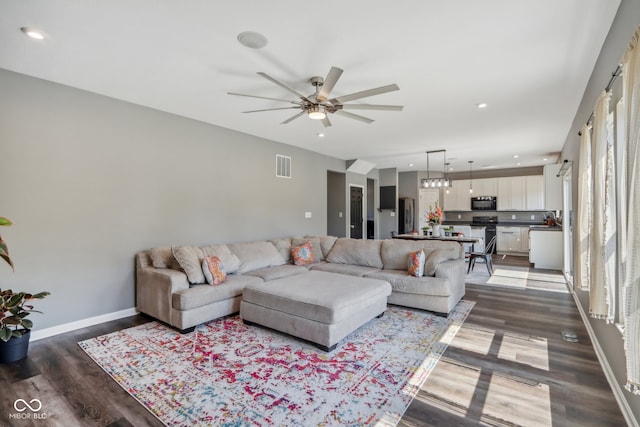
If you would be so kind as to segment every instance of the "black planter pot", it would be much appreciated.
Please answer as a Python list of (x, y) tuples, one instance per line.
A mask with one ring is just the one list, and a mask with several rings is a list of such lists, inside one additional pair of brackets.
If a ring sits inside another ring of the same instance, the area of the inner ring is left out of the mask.
[(30, 330), (20, 337), (13, 337), (7, 342), (0, 340), (0, 363), (8, 363), (23, 359), (27, 356), (30, 338)]

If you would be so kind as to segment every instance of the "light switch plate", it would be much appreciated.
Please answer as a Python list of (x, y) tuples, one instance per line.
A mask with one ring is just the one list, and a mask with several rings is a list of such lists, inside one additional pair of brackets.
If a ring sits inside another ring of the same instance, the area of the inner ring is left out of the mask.
[(339, 218), (341, 218), (343, 217), (343, 212), (339, 212), (339, 216), (338, 214)]
[(305, 212), (305, 218), (312, 218), (312, 212)]
[(391, 211), (393, 212), (390, 212), (390, 216), (393, 217), (395, 217), (395, 212)]
[(511, 219), (515, 219), (514, 220), (516, 219), (516, 215), (514, 214), (513, 214)]
[(461, 214), (458, 214), (458, 219), (461, 219)]
[(532, 219), (530, 220), (534, 220), (535, 219), (535, 215), (533, 213), (530, 218)]

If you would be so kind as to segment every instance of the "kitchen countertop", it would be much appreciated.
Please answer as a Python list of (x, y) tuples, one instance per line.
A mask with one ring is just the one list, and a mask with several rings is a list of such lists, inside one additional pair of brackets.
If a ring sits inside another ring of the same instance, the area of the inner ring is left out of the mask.
[[(500, 226), (507, 226), (528, 227), (536, 229), (553, 231), (557, 231), (562, 230), (562, 225), (557, 225), (549, 226), (543, 223), (537, 222), (533, 223), (529, 222), (503, 221), (497, 223), (493, 223), (493, 225)], [(467, 221), (446, 221), (442, 224), (445, 226), (464, 225), (478, 227), (483, 227), (490, 224), (473, 224)]]

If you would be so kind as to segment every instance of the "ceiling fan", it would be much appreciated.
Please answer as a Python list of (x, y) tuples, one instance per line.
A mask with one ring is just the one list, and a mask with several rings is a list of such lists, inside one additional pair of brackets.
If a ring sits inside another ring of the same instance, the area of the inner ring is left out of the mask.
[(310, 83), (315, 87), (315, 93), (306, 96), (263, 72), (256, 73), (295, 95), (300, 99), (294, 101), (282, 99), (228, 92), (230, 95), (250, 97), (290, 103), (296, 106), (246, 111), (242, 113), (249, 113), (278, 110), (297, 109), (301, 111), (281, 123), (286, 124), (306, 114), (310, 119), (321, 120), (325, 127), (332, 126), (327, 114), (336, 114), (370, 124), (375, 120), (344, 110), (369, 110), (402, 111), (403, 106), (391, 105), (361, 104), (346, 104), (346, 102), (394, 91), (399, 90), (398, 86), (394, 84), (371, 89), (333, 98), (328, 97), (343, 72), (340, 68), (332, 67), (326, 77), (315, 76), (310, 79)]

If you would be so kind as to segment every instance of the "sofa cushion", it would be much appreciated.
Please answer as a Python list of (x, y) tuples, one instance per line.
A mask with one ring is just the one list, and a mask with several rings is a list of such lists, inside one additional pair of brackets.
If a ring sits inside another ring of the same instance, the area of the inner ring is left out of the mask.
[(425, 250), (425, 254), (427, 255), (435, 250), (440, 249), (446, 249), (450, 250), (451, 259), (455, 259), (460, 258), (464, 259), (465, 255), (463, 245), (457, 242), (449, 241), (423, 240), (423, 249)]
[(445, 261), (458, 259), (459, 251), (459, 247), (455, 247), (451, 248), (445, 248), (437, 249), (429, 253), (426, 257), (424, 272), (424, 276), (431, 276), (435, 275), (437, 265)]
[(300, 266), (310, 264), (314, 262), (314, 252), (311, 243), (307, 241), (307, 242), (298, 245), (291, 248), (291, 256), (292, 260), (295, 265)]
[(381, 250), (381, 257), (385, 270), (403, 270), (407, 268), (407, 258), (411, 252), (413, 252), (424, 249), (424, 243), (421, 241), (414, 241), (398, 239), (387, 239), (382, 241)]
[(405, 270), (380, 270), (380, 271), (367, 274), (363, 277), (384, 280), (390, 283), (394, 292), (398, 292), (438, 296), (449, 296), (452, 292), (450, 283), (448, 279), (432, 277), (417, 277), (409, 275)]
[(203, 273), (208, 284), (213, 285), (219, 285), (223, 283), (226, 278), (226, 274), (222, 263), (219, 257), (215, 256), (205, 256), (203, 260), (202, 265)]
[(322, 260), (325, 260), (338, 238), (334, 236), (308, 236), (310, 235), (304, 237), (318, 237), (322, 254)]
[(198, 247), (192, 246), (172, 246), (172, 253), (175, 258), (176, 259), (187, 276), (188, 281), (193, 284), (201, 284), (206, 282), (202, 269), (202, 261), (204, 257), (202, 250)]
[(269, 240), (276, 248), (285, 260), (286, 264), (291, 262), (291, 238), (283, 238), (279, 239), (275, 239)]
[[(379, 268), (383, 268), (381, 253), (381, 240), (365, 240), (346, 238), (338, 238), (327, 257), (329, 263), (358, 265)], [(402, 269), (406, 268), (406, 257)]]
[(305, 243), (310, 243), (312, 247), (313, 257), (312, 262), (318, 262), (324, 259), (322, 255), (322, 251), (320, 243), (320, 238), (311, 236), (313, 237), (295, 237), (291, 239), (292, 248), (297, 247)]
[(421, 250), (415, 251), (410, 253), (408, 257), (407, 268), (408, 273), (413, 276), (417, 277), (421, 277), (424, 273), (425, 259), (425, 254), (423, 249), (419, 249)]
[(151, 259), (153, 267), (156, 268), (164, 269), (168, 268), (176, 270), (182, 270), (180, 265), (173, 255), (171, 246), (166, 246), (164, 247), (156, 247), (151, 249), (150, 254)]
[(232, 253), (228, 246), (225, 244), (217, 244), (213, 245), (205, 246), (201, 248), (205, 256), (217, 256), (221, 261), (226, 273), (229, 274), (236, 272), (240, 265), (240, 259), (236, 255)]
[(228, 245), (230, 250), (240, 259), (240, 265), (237, 271), (238, 275), (250, 271), (285, 264), (285, 260), (272, 243), (265, 241), (256, 241), (258, 242), (237, 243)]
[(247, 275), (258, 277), (265, 281), (275, 280), (278, 279), (308, 272), (308, 268), (305, 266), (297, 266), (289, 264), (285, 264), (283, 265), (263, 268), (245, 273)]
[(249, 285), (258, 285), (262, 283), (261, 279), (257, 277), (240, 275), (228, 275), (225, 283), (219, 286), (210, 286), (206, 284), (192, 285), (190, 288), (177, 291), (172, 294), (172, 305), (174, 309), (185, 311), (205, 306), (220, 301), (240, 296), (244, 288)]
[(379, 268), (373, 267), (355, 265), (345, 264), (337, 264), (328, 262), (326, 263), (319, 263), (311, 265), (311, 270), (317, 271), (321, 271), (330, 272), (354, 276), (361, 277), (368, 273), (379, 271)]

